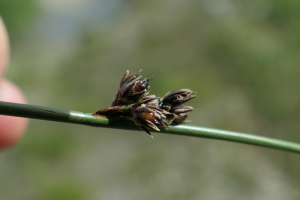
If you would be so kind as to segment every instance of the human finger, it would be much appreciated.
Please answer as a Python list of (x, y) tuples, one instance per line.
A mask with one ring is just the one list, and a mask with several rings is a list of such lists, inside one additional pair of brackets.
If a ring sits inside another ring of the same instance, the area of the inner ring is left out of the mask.
[[(7, 116), (0, 115), (0, 149), (3, 149), (8, 147), (14, 144), (18, 141), (19, 141), (26, 129), (28, 120), (25, 118), (23, 118)], [(19, 88), (13, 84), (6, 80), (1, 80), (0, 83), (0, 88), (1, 92), (0, 97), (0, 101), (12, 102), (17, 103), (23, 104), (26, 103), (25, 97), (24, 96)]]

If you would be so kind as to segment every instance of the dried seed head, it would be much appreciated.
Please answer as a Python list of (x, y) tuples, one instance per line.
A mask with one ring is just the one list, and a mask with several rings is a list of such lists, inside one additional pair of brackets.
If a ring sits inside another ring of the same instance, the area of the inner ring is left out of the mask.
[(175, 116), (175, 115), (157, 107), (157, 106), (149, 104), (142, 104), (138, 106), (132, 106), (131, 110), (132, 116), (133, 119), (136, 124), (136, 125), (140, 126), (142, 130), (146, 131), (149, 135), (151, 135), (150, 131), (146, 128), (150, 128), (153, 129), (157, 131), (161, 131), (160, 130), (157, 126), (162, 126), (166, 128), (168, 128), (167, 124), (168, 124), (167, 120), (170, 119), (174, 120)]
[(170, 107), (170, 109), (174, 109), (173, 108), (182, 104), (196, 97), (195, 92), (189, 89), (180, 89), (182, 90), (178, 90), (171, 92), (167, 93), (164, 97), (161, 98), (162, 103), (162, 107)]
[(117, 94), (114, 96), (112, 106), (129, 105), (135, 103), (139, 101), (148, 94), (147, 91), (149, 87), (148, 82), (154, 78), (146, 79), (142, 79), (140, 75), (137, 74), (141, 71), (141, 70), (137, 72), (129, 75), (129, 71), (126, 72), (121, 81)]

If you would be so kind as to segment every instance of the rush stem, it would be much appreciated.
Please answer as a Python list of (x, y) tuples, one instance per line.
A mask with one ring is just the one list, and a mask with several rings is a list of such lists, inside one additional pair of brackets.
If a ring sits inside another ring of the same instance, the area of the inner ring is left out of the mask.
[[(5, 102), (0, 101), (0, 115), (4, 115), (36, 119), (68, 123), (85, 125), (97, 127), (108, 128), (131, 130), (141, 130), (132, 120), (126, 119), (110, 119), (104, 116), (94, 115), (90, 113), (81, 112), (68, 110), (53, 108), (32, 105), (20, 104)], [(161, 133), (196, 137), (230, 141), (234, 142), (247, 144), (265, 147), (298, 153), (300, 154), (300, 144), (277, 139), (237, 132), (195, 126), (181, 125), (170, 125), (168, 129), (161, 127)], [(128, 110), (126, 106), (123, 111)]]

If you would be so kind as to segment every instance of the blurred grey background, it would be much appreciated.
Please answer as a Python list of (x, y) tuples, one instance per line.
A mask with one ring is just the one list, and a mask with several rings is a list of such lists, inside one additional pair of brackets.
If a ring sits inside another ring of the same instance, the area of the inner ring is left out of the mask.
[[(5, 0), (0, 2), (0, 13), (9, 31), (11, 46), (11, 61), (7, 76), (23, 90), (30, 104), (89, 112), (110, 106), (120, 80), (127, 69), (133, 72), (143, 68), (142, 77), (156, 77), (151, 83), (151, 93), (160, 96), (172, 90), (189, 88), (197, 92), (198, 97), (188, 103), (196, 109), (188, 118), (194, 125), (245, 132), (275, 138), (300, 142), (300, 66), (300, 1), (292, 0), (153, 0), (149, 1), (129, 0)], [(28, 130), (23, 140), (14, 147), (0, 154), (0, 199), (11, 200), (19, 199), (26, 200), (38, 199), (53, 200), (71, 199), (76, 200), (90, 199), (95, 200), (170, 199), (253, 200), (300, 200), (300, 158), (297, 154), (229, 142), (154, 133), (153, 140), (146, 133), (107, 129), (35, 120), (31, 120)]]

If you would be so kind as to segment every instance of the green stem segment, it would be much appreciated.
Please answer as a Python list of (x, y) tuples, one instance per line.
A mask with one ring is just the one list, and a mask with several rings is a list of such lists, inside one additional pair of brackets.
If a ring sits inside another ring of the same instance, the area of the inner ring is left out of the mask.
[[(22, 117), (45, 120), (69, 123), (86, 125), (90, 126), (111, 128), (131, 130), (140, 130), (140, 128), (135, 125), (133, 121), (125, 119), (110, 119), (106, 117), (102, 116), (95, 116), (90, 113), (79, 112), (67, 110), (52, 108), (30, 105), (19, 104), (4, 102), (0, 102), (0, 115), (7, 115), (11, 116)], [(199, 127), (194, 126), (180, 125), (172, 125), (167, 129), (161, 128), (162, 133), (190, 136), (223, 140), (260, 146), (293, 152), (300, 154), (300, 144), (281, 140), (258, 136), (242, 133), (237, 132), (220, 130), (216, 129)]]

